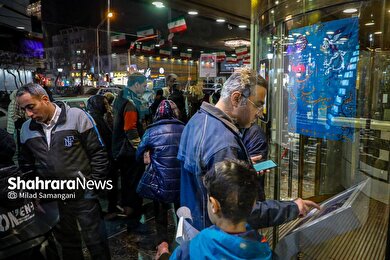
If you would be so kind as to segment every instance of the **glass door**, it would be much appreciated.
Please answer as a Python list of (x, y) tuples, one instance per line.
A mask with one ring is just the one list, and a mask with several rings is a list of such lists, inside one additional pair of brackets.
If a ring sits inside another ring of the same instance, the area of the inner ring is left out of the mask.
[[(266, 180), (266, 193), (268, 198), (288, 200), (300, 197), (320, 202), (328, 200), (365, 181), (370, 182), (355, 199), (360, 202), (366, 197), (365, 204), (355, 204), (360, 207), (356, 216), (362, 219), (357, 226), (339, 234), (332, 235), (325, 241), (321, 241), (316, 244), (302, 244), (296, 255), (309, 259), (315, 258), (354, 259), (383, 259), (386, 252), (386, 242), (389, 219), (390, 187), (389, 163), (390, 159), (390, 78), (389, 74), (390, 62), (390, 39), (383, 35), (390, 33), (390, 6), (383, 1), (364, 1), (344, 4), (344, 1), (292, 1), (265, 2), (259, 9), (258, 22), (260, 29), (258, 47), (259, 51), (257, 69), (268, 81), (268, 119), (267, 128), (269, 133), (270, 157), (280, 166), (271, 171)], [(294, 230), (294, 222), (273, 229), (268, 235), (274, 247)], [(363, 239), (370, 237), (373, 242), (368, 245), (350, 244), (350, 240)], [(337, 225), (345, 221), (340, 217), (326, 224), (325, 229), (331, 230), (331, 224)], [(351, 201), (350, 210), (354, 207)], [(318, 229), (318, 237), (322, 233)]]

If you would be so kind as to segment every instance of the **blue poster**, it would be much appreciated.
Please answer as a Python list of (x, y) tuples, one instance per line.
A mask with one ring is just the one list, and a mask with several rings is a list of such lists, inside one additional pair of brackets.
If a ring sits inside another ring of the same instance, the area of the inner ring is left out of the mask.
[(288, 89), (288, 107), (289, 131), (312, 137), (325, 138), (331, 140), (341, 140), (346, 141), (353, 140), (353, 128), (349, 125), (341, 123), (341, 118), (354, 118), (356, 114), (356, 87), (357, 65), (359, 54), (359, 44), (358, 40), (359, 22), (357, 18), (344, 19), (321, 23), (292, 30), (289, 33), (286, 50), (289, 61), (287, 91)]

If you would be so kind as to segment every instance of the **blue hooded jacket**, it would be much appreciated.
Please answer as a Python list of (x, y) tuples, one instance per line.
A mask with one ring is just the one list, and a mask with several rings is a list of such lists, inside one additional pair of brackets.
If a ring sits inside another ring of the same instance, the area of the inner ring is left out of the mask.
[(180, 190), (180, 163), (177, 157), (180, 139), (184, 128), (184, 123), (180, 121), (173, 116), (171, 110), (165, 117), (163, 114), (163, 109), (164, 103), (170, 102), (164, 100), (160, 105), (156, 114), (156, 122), (148, 126), (137, 149), (137, 160), (141, 160), (145, 151), (150, 151), (150, 156), (151, 164), (154, 171), (160, 173), (156, 176), (162, 177), (159, 180), (158, 192), (161, 202), (168, 203), (179, 202)]
[(223, 231), (218, 226), (212, 226), (203, 230), (194, 238), (181, 244), (173, 253), (170, 258), (171, 260), (180, 259), (260, 259), (258, 260), (272, 259), (272, 252), (264, 237), (254, 230), (252, 230), (239, 234), (229, 234)]

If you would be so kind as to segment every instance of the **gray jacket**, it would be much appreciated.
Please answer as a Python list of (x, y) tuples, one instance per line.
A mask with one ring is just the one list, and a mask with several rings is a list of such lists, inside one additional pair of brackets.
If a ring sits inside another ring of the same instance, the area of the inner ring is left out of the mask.
[(24, 172), (32, 170), (39, 176), (43, 178), (54, 179), (74, 179), (78, 177), (80, 171), (86, 179), (101, 180), (105, 179), (108, 171), (109, 163), (105, 149), (94, 122), (90, 115), (78, 108), (71, 108), (60, 101), (56, 103), (62, 110), (57, 122), (52, 131), (49, 149), (44, 132), (41, 125), (30, 119), (23, 124), (21, 131), (21, 151), (19, 157), (19, 163), (21, 168)]

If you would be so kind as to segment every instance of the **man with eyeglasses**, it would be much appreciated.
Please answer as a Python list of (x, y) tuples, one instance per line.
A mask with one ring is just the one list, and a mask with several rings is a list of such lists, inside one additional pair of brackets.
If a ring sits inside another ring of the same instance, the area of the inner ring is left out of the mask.
[[(265, 101), (266, 93), (266, 81), (249, 68), (244, 68), (233, 73), (225, 83), (222, 89), (220, 98), (215, 107), (204, 102), (199, 111), (190, 120), (184, 130), (182, 135), (178, 154), (178, 158), (181, 162), (181, 206), (186, 206), (191, 210), (194, 228), (201, 230), (211, 225), (207, 212), (207, 193), (202, 181), (204, 174), (213, 169), (216, 163), (228, 159), (234, 159), (243, 160), (249, 163), (260, 160), (261, 156), (251, 159), (242, 140), (239, 128), (249, 128), (257, 118), (262, 116), (262, 107)], [(270, 200), (262, 202), (258, 201), (248, 221), (252, 228), (262, 228), (281, 224), (297, 217), (306, 215), (310, 207), (320, 207), (314, 202), (298, 198), (294, 201), (282, 202)]]

